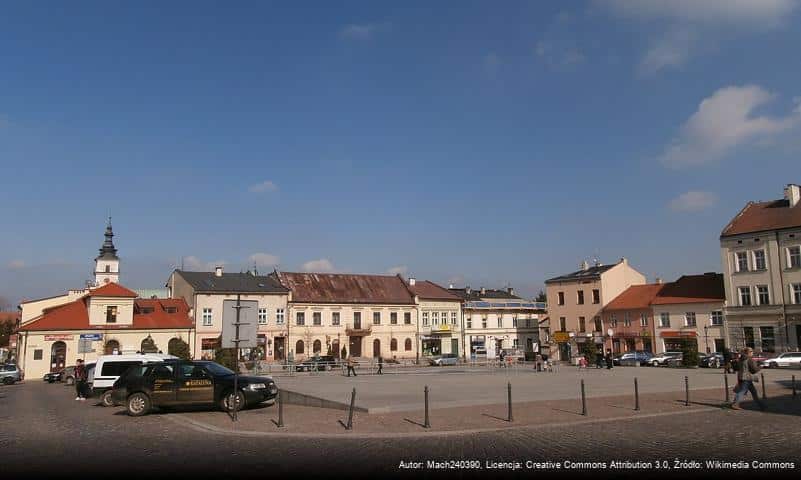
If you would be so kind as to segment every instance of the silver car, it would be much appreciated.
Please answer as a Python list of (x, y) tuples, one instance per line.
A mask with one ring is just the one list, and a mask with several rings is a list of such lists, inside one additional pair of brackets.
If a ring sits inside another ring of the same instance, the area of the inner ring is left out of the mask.
[(10, 385), (23, 379), (23, 374), (17, 365), (13, 364), (4, 364), (0, 366), (0, 382), (5, 385)]
[(458, 355), (451, 353), (448, 353), (433, 357), (432, 357), (430, 361), (432, 366), (455, 365), (458, 363)]

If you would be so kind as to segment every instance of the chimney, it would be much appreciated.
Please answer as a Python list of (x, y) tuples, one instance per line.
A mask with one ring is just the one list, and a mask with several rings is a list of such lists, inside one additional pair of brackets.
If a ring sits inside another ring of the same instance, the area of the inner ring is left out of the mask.
[(789, 207), (794, 207), (798, 204), (801, 199), (801, 186), (794, 184), (788, 184), (784, 190), (784, 194), (785, 198), (789, 203)]
[(626, 264), (627, 266), (628, 262), (628, 261), (626, 257), (621, 257), (621, 258), (619, 263)]
[(222, 277), (223, 275), (223, 267), (221, 266), (216, 266), (215, 269), (215, 276), (218, 277)]
[(514, 289), (511, 287), (507, 287), (507, 293), (510, 295), (514, 295)]
[(580, 265), (580, 269), (583, 271), (587, 271), (589, 269), (589, 265), (587, 261), (585, 259)]
[(414, 277), (410, 277), (409, 280), (409, 284), (410, 286), (414, 286), (416, 283), (416, 279)]

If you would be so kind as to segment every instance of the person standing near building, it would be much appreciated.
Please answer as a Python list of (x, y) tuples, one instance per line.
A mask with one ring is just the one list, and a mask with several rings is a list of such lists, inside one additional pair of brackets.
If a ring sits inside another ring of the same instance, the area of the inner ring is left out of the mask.
[(728, 347), (724, 347), (722, 354), (723, 354), (723, 360), (725, 373), (727, 374), (732, 372), (732, 355), (731, 351)]
[(383, 358), (384, 357), (380, 356), (378, 358), (378, 367), (377, 374), (383, 374)]
[(737, 370), (737, 376), (738, 382), (735, 389), (736, 395), (734, 400), (731, 405), (731, 408), (737, 410), (742, 408), (738, 405), (744, 398), (747, 392), (751, 393), (752, 397), (761, 410), (765, 410), (766, 406), (763, 400), (758, 397), (757, 390), (754, 384), (759, 379), (756, 375), (761, 368), (753, 358), (753, 349), (747, 346), (741, 355)]
[(607, 369), (612, 369), (613, 367), (613, 358), (612, 351), (611, 349), (607, 349), (606, 359), (606, 365)]
[(599, 349), (601, 350), (598, 350), (595, 357), (596, 369), (603, 369), (604, 365), (604, 357), (603, 348)]
[(75, 386), (77, 395), (75, 399), (77, 401), (86, 401), (87, 379), (88, 377), (86, 368), (82, 359), (76, 359), (76, 365), (74, 370)]
[(346, 361), (347, 369), (347, 376), (350, 377), (352, 372), (354, 377), (358, 375), (356, 374), (355, 369), (355, 363), (352, 357), (353, 356), (348, 356)]

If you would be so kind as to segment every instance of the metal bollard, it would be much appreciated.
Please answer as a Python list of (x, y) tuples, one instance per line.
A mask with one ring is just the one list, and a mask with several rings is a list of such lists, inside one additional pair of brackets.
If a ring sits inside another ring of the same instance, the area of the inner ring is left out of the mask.
[(508, 416), (507, 421), (509, 422), (513, 422), (512, 403), (512, 393), (511, 384), (509, 381), (507, 386), (508, 400)]
[(587, 415), (586, 401), (585, 388), (584, 381), (582, 378), (581, 383), (581, 391), (582, 411), (582, 415), (585, 416)]
[(353, 387), (351, 400), (349, 410), (348, 420), (346, 428), (348, 430), (352, 430), (352, 424), (353, 414), (355, 403), (356, 389), (354, 388)]
[(796, 387), (796, 380), (795, 375), (792, 375), (792, 397), (795, 398), (796, 398), (797, 394)]
[(724, 380), (725, 398), (725, 402), (729, 404), (729, 387), (728, 376), (725, 372), (724, 375)]
[(766, 386), (764, 377), (764, 373), (762, 373), (760, 374), (762, 385), (762, 395), (763, 399), (766, 399), (767, 398), (766, 393)]
[(686, 376), (684, 377), (685, 383), (685, 406), (689, 406), (689, 388), (688, 377)]
[(284, 393), (283, 389), (279, 391), (278, 400), (278, 427), (284, 427), (283, 414)]
[(638, 380), (635, 376), (634, 380), (634, 384), (635, 402), (635, 411), (639, 411), (640, 409), (639, 401), (638, 384)]
[(424, 422), (424, 428), (431, 428), (429, 414), (429, 389), (427, 385), (424, 388), (425, 413)]

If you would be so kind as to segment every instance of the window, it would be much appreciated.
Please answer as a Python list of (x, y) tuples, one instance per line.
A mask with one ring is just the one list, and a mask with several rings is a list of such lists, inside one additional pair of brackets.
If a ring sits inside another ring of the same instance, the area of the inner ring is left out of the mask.
[(482, 317), (482, 328), (485, 329), (487, 328), (487, 317)]
[(518, 325), (518, 318), (515, 316), (513, 316), (512, 323), (513, 328), (516, 328)]
[(177, 307), (167, 306), (169, 307), (165, 307), (165, 309), (166, 313), (171, 314), (177, 313)]
[(640, 317), (640, 325), (646, 327), (644, 326), (648, 326), (648, 317), (646, 313), (642, 313)]
[(670, 314), (667, 312), (661, 312), (660, 315), (660, 327), (665, 328), (669, 328), (670, 326)]
[(696, 326), (696, 313), (694, 312), (686, 312), (685, 315), (685, 326), (692, 326), (692, 327)]
[(502, 328), (503, 326), (503, 317), (500, 313), (497, 317), (497, 326), (498, 328)]
[(313, 312), (313, 325), (316, 326), (320, 326), (322, 325), (321, 316), (321, 312)]
[(263, 325), (267, 324), (267, 309), (265, 308), (259, 308), (258, 311), (258, 324)]
[(713, 311), (711, 314), (711, 325), (716, 326), (724, 325), (723, 324), (723, 312), (721, 311)]
[(584, 294), (583, 290), (578, 290), (577, 293), (577, 304), (581, 305), (584, 304)]
[(751, 306), (751, 300), (750, 287), (738, 287), (739, 296), (740, 300), (740, 306)]
[(117, 307), (115, 306), (108, 306), (106, 309), (106, 322), (109, 323), (116, 323), (117, 315)]
[(397, 325), (398, 323), (398, 316), (397, 312), (391, 312), (390, 315), (390, 324), (393, 325)]
[(304, 352), (304, 343), (302, 340), (298, 340), (296, 344), (295, 354), (303, 354)]
[(775, 352), (775, 346), (774, 327), (769, 327), (762, 326), (760, 329), (762, 352)]
[(513, 348), (518, 348), (519, 346), (519, 341), (516, 337), (514, 340), (513, 338)]
[(529, 328), (531, 327), (531, 319), (526, 319), (526, 327)]
[(593, 289), (592, 292), (592, 303), (595, 304), (599, 304), (600, 302), (600, 293), (599, 289)]
[(558, 305), (564, 305), (565, 303), (565, 297), (564, 292), (558, 292)]
[(354, 328), (357, 329), (361, 329), (361, 312), (354, 312), (353, 314)]
[(472, 328), (472, 316), (468, 316), (466, 320), (466, 328)]
[(566, 331), (566, 318), (564, 317), (560, 317), (559, 321), (560, 323), (560, 331)]
[(212, 309), (210, 308), (203, 308), (202, 313), (202, 320), (203, 326), (212, 326)]
[(276, 324), (281, 325), (285, 324), (284, 323), (284, 310), (283, 308), (279, 308), (277, 309), (276, 310)]
[(439, 313), (437, 312), (431, 312), (431, 321), (432, 325), (438, 325), (439, 323)]
[(736, 263), (735, 267), (737, 272), (744, 272), (748, 271), (748, 263), (747, 252), (738, 252), (734, 254)]
[(412, 340), (408, 338), (405, 341), (405, 351), (411, 351), (412, 349)]
[(457, 312), (451, 312), (451, 323), (452, 325), (456, 325), (457, 323)]
[(322, 353), (321, 352), (321, 341), (319, 340), (315, 340), (313, 343), (313, 353), (318, 354)]
[(760, 285), (756, 286), (758, 301), (758, 305), (770, 305), (770, 299), (768, 287), (767, 285)]
[(793, 303), (797, 305), (801, 303), (801, 283), (799, 284), (795, 284), (791, 285), (791, 296)]
[(340, 312), (332, 312), (332, 326), (339, 326), (340, 324)]
[(598, 332), (602, 332), (603, 330), (602, 320), (600, 316), (596, 316), (594, 319), (595, 327), (595, 331)]
[(103, 363), (102, 369), (99, 376), (111, 376), (118, 377), (128, 369), (134, 366), (138, 366), (142, 364), (142, 361), (133, 360), (135, 361), (107, 361)]
[(411, 324), (411, 313), (409, 312), (405, 312), (404, 315), (404, 324), (409, 325)]
[(392, 338), (390, 342), (390, 351), (396, 351), (398, 350), (397, 339), (393, 338)]
[(743, 337), (745, 346), (752, 348), (755, 348), (755, 344), (754, 331), (753, 327), (743, 327)]
[(111, 271), (110, 265), (106, 265), (105, 267), (105, 271), (106, 273), (110, 273)]
[(429, 324), (429, 313), (427, 312), (423, 312), (422, 316), (423, 322), (423, 326), (428, 326)]
[(34, 351), (34, 355), (33, 359), (36, 360), (42, 360), (43, 356), (43, 350), (41, 349), (35, 349)]
[(381, 323), (381, 312), (373, 312), (373, 324), (376, 325), (380, 325)]
[(579, 318), (579, 331), (583, 333), (584, 332), (586, 332), (586, 326), (585, 317), (581, 316)]
[(765, 250), (757, 250), (753, 252), (754, 266), (754, 270), (766, 270)]
[(630, 314), (629, 312), (624, 312), (623, 316), (624, 322), (624, 326), (629, 326), (631, 325)]
[(801, 246), (794, 246), (787, 249), (788, 257), (788, 262), (789, 268), (801, 268)]
[[(300, 326), (304, 326), (305, 324), (305, 312), (296, 312), (296, 325)], [(303, 353), (299, 351), (298, 351), (297, 353)]]

